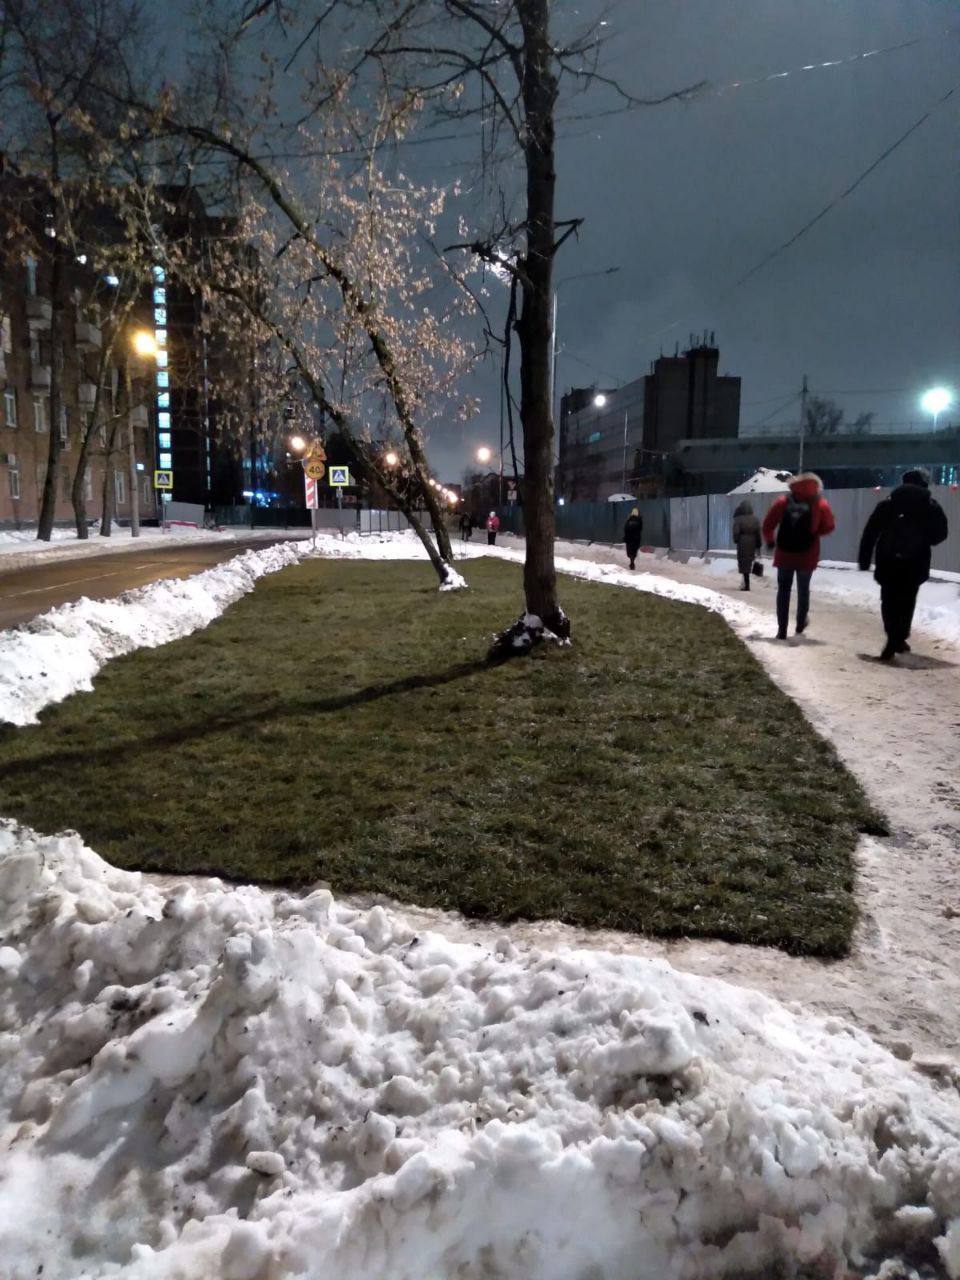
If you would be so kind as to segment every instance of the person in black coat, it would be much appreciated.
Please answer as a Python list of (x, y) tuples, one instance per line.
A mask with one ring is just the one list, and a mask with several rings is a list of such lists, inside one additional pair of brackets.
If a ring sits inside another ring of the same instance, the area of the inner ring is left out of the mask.
[(471, 539), (474, 526), (473, 516), (468, 512), (464, 512), (460, 519), (459, 526), (461, 539), (466, 541)]
[(919, 588), (930, 576), (931, 548), (945, 540), (948, 534), (948, 525), (944, 511), (929, 492), (929, 475), (920, 468), (905, 472), (902, 484), (878, 504), (864, 528), (858, 558), (860, 570), (867, 571), (875, 554), (875, 577), (881, 588), (881, 613), (887, 640), (880, 657), (882, 661), (891, 662), (897, 653), (910, 652), (908, 641)]
[(631, 570), (635, 569), (635, 559), (641, 545), (642, 539), (643, 522), (638, 508), (634, 507), (625, 522), (623, 538)]

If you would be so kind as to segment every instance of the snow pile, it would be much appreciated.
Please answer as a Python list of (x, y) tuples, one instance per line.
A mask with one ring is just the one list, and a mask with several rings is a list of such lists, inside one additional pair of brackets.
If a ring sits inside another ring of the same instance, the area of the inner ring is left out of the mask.
[(792, 477), (792, 472), (784, 470), (777, 470), (761, 467), (754, 474), (730, 491), (730, 495), (750, 494), (755, 493), (787, 492), (789, 488), (788, 482)]
[(43, 838), (4, 823), (0, 828), (0, 1244), (5, 1279), (274, 1280), (297, 1276), (361, 1280), (583, 1280), (651, 1280), (797, 1274), (867, 1274), (901, 1249), (939, 1250), (949, 1277), (960, 1277), (960, 1107), (953, 1089), (941, 1092), (847, 1024), (800, 1016), (765, 997), (640, 958), (594, 952), (517, 950), (507, 940), (491, 949), (414, 931), (399, 914), (339, 905), (325, 889), (300, 897), (206, 880), (166, 888), (105, 864), (74, 835)]
[(83, 599), (51, 610), (17, 629), (0, 632), (0, 721), (23, 725), (36, 722), (39, 710), (78, 691), (92, 689), (92, 679), (107, 660), (143, 647), (155, 647), (205, 627), (240, 597), (252, 590), (258, 578), (288, 566), (311, 552), (307, 542), (283, 542), (258, 551), (249, 551), (192, 577), (159, 581), (110, 600)]

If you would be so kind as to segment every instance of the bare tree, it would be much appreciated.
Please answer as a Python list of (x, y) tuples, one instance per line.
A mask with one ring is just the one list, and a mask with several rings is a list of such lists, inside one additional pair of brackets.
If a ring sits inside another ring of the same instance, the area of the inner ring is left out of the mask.
[(809, 396), (806, 407), (805, 434), (810, 437), (820, 437), (834, 435), (840, 430), (844, 417), (844, 410), (832, 400), (816, 396)]
[(0, 148), (14, 160), (18, 173), (35, 186), (41, 208), (40, 224), (21, 224), (21, 252), (29, 246), (50, 284), (50, 368), (48, 452), (37, 537), (49, 541), (55, 519), (57, 466), (62, 446), (58, 425), (63, 394), (62, 373), (63, 324), (69, 268), (75, 257), (75, 218), (91, 197), (91, 179), (102, 153), (92, 142), (91, 111), (94, 79), (108, 74), (140, 25), (140, 15), (131, 0), (6, 0), (4, 7), (4, 41), (0, 95), (5, 133)]

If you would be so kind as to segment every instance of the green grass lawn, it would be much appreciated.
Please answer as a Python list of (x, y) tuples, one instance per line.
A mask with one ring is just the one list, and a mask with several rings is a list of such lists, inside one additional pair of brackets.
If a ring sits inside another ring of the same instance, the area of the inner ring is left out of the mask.
[(406, 901), (495, 919), (543, 918), (671, 936), (708, 935), (824, 955), (844, 953), (855, 921), (853, 854), (858, 831), (879, 824), (855, 781), (720, 618), (703, 610), (632, 591), (565, 579), (562, 599), (574, 622), (574, 648), (543, 647), (529, 658), (493, 667), (483, 662), (491, 631), (518, 614), (520, 569), (494, 560), (469, 564), (470, 591), (441, 595), (426, 564), (317, 560), (268, 577), (207, 630), (156, 650), (143, 650), (107, 664), (94, 689), (45, 712), (39, 727), (0, 730), (0, 811), (48, 832), (76, 828), (92, 846), (121, 866), (301, 885), (323, 878), (339, 891), (375, 891)]

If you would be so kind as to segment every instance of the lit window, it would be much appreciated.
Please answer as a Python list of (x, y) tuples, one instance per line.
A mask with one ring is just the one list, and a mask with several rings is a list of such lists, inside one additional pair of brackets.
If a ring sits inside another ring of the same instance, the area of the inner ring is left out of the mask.
[(166, 368), (168, 363), (168, 354), (166, 350), (158, 349), (155, 356), (158, 367), (162, 368)]
[(7, 389), (4, 394), (4, 419), (6, 427), (10, 428), (14, 428), (18, 427), (17, 416), (16, 393), (15, 389)]
[(170, 400), (169, 391), (157, 393), (157, 404), (159, 408), (164, 409), (170, 408), (169, 407)]
[(165, 306), (159, 306), (154, 308), (154, 316), (155, 324), (161, 326), (166, 326), (167, 322), (167, 310)]
[(104, 276), (104, 280), (107, 285), (111, 287), (118, 287), (120, 282), (118, 277), (114, 273), (109, 273)]
[(152, 269), (153, 278), (158, 283), (163, 283), (165, 280), (165, 272), (164, 268), (156, 264)]
[(165, 388), (169, 387), (169, 372), (162, 370), (157, 373), (156, 378), (157, 386), (160, 388)]
[(158, 287), (153, 289), (153, 300), (155, 305), (165, 305), (167, 300), (165, 287)]
[(160, 449), (168, 450), (172, 447), (171, 442), (171, 434), (168, 432), (158, 432), (158, 441)]
[(20, 475), (19, 468), (15, 466), (10, 466), (8, 473), (9, 495), (12, 500), (19, 500), (21, 496), (20, 483)]
[(170, 430), (170, 423), (171, 421), (169, 412), (158, 412), (158, 429), (164, 431)]
[(155, 331), (155, 341), (158, 347), (165, 347), (167, 344), (167, 330), (164, 328), (157, 328)]
[(161, 469), (168, 469), (172, 468), (172, 453), (168, 452), (161, 452), (159, 460)]
[(118, 505), (124, 504), (126, 499), (125, 487), (125, 475), (123, 471), (119, 470), (114, 470), (114, 484), (116, 501)]

